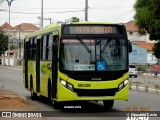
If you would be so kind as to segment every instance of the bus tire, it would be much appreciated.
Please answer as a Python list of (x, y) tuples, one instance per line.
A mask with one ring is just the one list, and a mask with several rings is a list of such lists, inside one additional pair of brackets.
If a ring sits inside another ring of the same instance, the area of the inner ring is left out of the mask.
[(49, 79), (48, 86), (48, 102), (51, 103), (52, 101), (52, 94), (51, 83)]
[(34, 100), (38, 99), (37, 98), (37, 93), (34, 92), (33, 87), (33, 82), (31, 80), (30, 89), (31, 99)]
[(60, 107), (60, 103), (54, 100), (53, 102), (52, 100), (52, 107), (55, 109), (59, 109)]
[(111, 109), (113, 107), (114, 101), (115, 100), (103, 100), (104, 108), (107, 109)]

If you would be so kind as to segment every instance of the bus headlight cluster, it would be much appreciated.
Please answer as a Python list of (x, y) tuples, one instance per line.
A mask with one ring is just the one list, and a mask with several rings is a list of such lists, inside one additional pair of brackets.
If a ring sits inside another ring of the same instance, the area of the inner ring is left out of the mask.
[(118, 89), (120, 91), (122, 89), (128, 84), (129, 80), (128, 79), (119, 84)]
[(60, 82), (63, 86), (72, 91), (74, 91), (74, 89), (73, 85), (63, 80), (60, 80)]

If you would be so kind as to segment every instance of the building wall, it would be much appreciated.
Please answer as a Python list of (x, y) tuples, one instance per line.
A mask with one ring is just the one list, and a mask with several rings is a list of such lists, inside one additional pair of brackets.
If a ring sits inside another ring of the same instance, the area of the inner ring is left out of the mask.
[[(10, 66), (12, 66), (16, 65), (16, 64), (14, 56), (11, 56), (10, 59)], [(8, 56), (7, 58), (6, 56), (2, 58), (2, 65), (8, 65)]]
[(148, 51), (147, 56), (147, 63), (150, 64), (154, 64), (158, 62), (158, 59), (154, 56), (152, 51)]
[(130, 31), (127, 32), (128, 38), (130, 41), (147, 41), (148, 37), (147, 35), (139, 35), (139, 33), (137, 32), (128, 32)]
[(153, 40), (152, 42), (149, 38), (149, 34), (144, 35), (140, 35), (138, 32), (134, 31), (133, 32), (127, 31), (127, 33), (128, 39), (132, 42), (137, 41), (135, 42), (139, 41), (142, 42), (142, 41), (150, 43), (154, 43), (157, 42)]
[(129, 63), (133, 63), (142, 64), (147, 63), (147, 50), (138, 46), (134, 44), (132, 44), (132, 51), (129, 55)]

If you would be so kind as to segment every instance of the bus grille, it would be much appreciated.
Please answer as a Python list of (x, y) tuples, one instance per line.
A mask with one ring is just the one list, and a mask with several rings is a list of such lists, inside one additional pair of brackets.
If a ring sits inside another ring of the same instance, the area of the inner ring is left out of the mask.
[(104, 96), (114, 96), (115, 94), (115, 93), (119, 90), (115, 88), (113, 89), (95, 89), (97, 90), (93, 89), (95, 90), (91, 89), (74, 89), (78, 96), (90, 96), (94, 97), (99, 96), (97, 97)]

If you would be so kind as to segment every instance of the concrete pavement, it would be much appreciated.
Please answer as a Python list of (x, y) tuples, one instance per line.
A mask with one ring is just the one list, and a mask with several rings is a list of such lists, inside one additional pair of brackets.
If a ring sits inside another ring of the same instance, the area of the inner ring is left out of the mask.
[[(150, 87), (150, 84), (148, 88), (147, 87), (146, 83), (143, 84), (145, 85), (140, 84), (142, 85), (138, 85), (132, 84), (130, 88), (131, 90), (135, 90), (139, 91), (148, 92), (160, 94), (160, 84), (158, 89), (156, 89), (152, 87)], [(153, 76), (155, 75), (151, 73), (139, 73), (138, 78), (147, 79), (152, 79), (152, 78), (157, 81), (160, 81), (160, 75), (159, 73), (158, 78), (154, 78)], [(3, 67), (9, 69), (17, 70), (22, 71), (23, 70), (23, 66), (22, 65), (20, 66), (3, 66), (1, 65), (0, 67)], [(152, 82), (149, 83), (152, 84)], [(135, 79), (137, 79), (136, 77)]]

